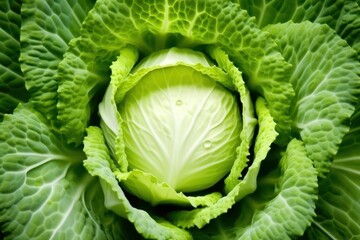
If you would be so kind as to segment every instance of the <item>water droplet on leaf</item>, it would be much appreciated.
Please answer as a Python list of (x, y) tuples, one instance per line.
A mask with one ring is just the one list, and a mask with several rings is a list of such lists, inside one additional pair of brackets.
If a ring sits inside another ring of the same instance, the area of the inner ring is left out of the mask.
[(208, 140), (204, 142), (203, 146), (208, 149), (208, 147), (209, 149), (212, 145), (211, 141)]
[(183, 104), (183, 101), (179, 99), (179, 100), (176, 101), (176, 105), (180, 106), (181, 105)]

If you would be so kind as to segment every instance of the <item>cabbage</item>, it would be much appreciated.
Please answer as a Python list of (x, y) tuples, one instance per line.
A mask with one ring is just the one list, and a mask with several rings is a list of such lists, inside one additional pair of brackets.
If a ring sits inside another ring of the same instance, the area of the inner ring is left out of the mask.
[[(239, 144), (240, 118), (235, 96), (219, 85), (216, 81), (196, 70), (178, 63), (173, 63), (171, 68), (166, 61), (157, 65), (159, 68), (148, 73), (127, 93), (125, 98), (120, 104), (120, 114), (123, 118), (122, 128), (124, 133), (124, 141), (126, 148), (126, 154), (130, 169), (135, 169), (154, 174), (160, 182), (165, 182), (177, 191), (190, 192), (206, 189), (213, 185), (228, 173), (236, 157), (236, 148)], [(176, 54), (170, 59), (180, 59)], [(139, 69), (145, 68), (141, 63)], [(188, 56), (193, 53), (184, 53)], [(147, 62), (153, 62), (150, 58)]]
[(360, 163), (359, 141), (360, 45), (360, 2), (346, 0), (330, 1), (224, 1), (201, 0), (193, 1), (142, 1), (108, 0), (86, 1), (55, 0), (11, 1), (0, 2), (0, 220), (1, 238), (8, 239), (247, 239), (356, 239), (360, 237)]

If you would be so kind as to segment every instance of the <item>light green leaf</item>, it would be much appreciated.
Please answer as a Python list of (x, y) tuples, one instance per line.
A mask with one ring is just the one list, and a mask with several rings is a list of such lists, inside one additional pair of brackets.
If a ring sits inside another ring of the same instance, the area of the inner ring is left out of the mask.
[(102, 192), (98, 180), (90, 176), (82, 165), (82, 161), (85, 156), (81, 150), (71, 148), (65, 144), (61, 136), (53, 132), (48, 121), (29, 105), (19, 105), (13, 115), (6, 115), (0, 126), (0, 220), (5, 239), (67, 239), (71, 238), (96, 239), (121, 238), (121, 229), (117, 223), (117, 217), (104, 208)]
[(319, 239), (320, 235), (324, 239), (356, 239), (360, 238), (360, 188), (359, 190), (360, 182), (360, 114), (358, 105), (356, 113), (352, 118), (352, 122), (350, 131), (345, 137), (340, 147), (338, 154), (335, 156), (334, 161), (330, 168), (330, 172), (326, 179), (319, 181), (319, 199), (316, 210), (317, 217), (307, 232), (307, 236), (312, 239)]
[(20, 30), (19, 30), (21, 22), (20, 10), (21, 6), (21, 1), (9, 1), (1, 1), (0, 6), (0, 122), (3, 118), (3, 115), (7, 113), (11, 113), (18, 103), (28, 101), (29, 96), (26, 90), (23, 77), (18, 60), (20, 53)]
[(254, 108), (250, 94), (249, 90), (248, 90), (242, 77), (242, 73), (236, 68), (230, 60), (228, 56), (224, 51), (219, 48), (214, 47), (210, 46), (212, 47), (208, 47), (209, 55), (216, 60), (217, 64), (221, 68), (229, 75), (232, 80), (233, 84), (238, 92), (242, 108), (241, 115), (242, 113), (242, 128), (240, 134), (240, 138), (241, 142), (239, 147), (236, 150), (237, 156), (229, 174), (225, 179), (225, 192), (229, 193), (238, 183), (243, 176), (241, 174), (245, 167), (247, 167), (248, 161), (248, 157), (250, 154), (250, 147), (253, 141), (254, 134), (257, 123), (257, 119), (255, 117)]
[(182, 206), (191, 206), (195, 208), (202, 206), (208, 206), (213, 204), (223, 196), (218, 192), (214, 192), (206, 195), (200, 196), (187, 196), (181, 192), (178, 192), (173, 188), (164, 182), (160, 182), (156, 177), (148, 173), (136, 169), (123, 174), (119, 171), (113, 170), (114, 173), (117, 179), (120, 183), (128, 192), (133, 194), (144, 200), (154, 206), (162, 204), (170, 204)]
[(109, 148), (113, 157), (117, 161), (118, 167), (121, 172), (126, 172), (128, 169), (128, 164), (125, 152), (125, 145), (123, 139), (123, 131), (121, 127), (123, 120), (118, 111), (117, 104), (115, 100), (115, 94), (120, 89), (128, 89), (128, 85), (132, 86), (132, 82), (128, 83), (122, 81), (128, 76), (128, 75), (138, 59), (138, 53), (137, 49), (131, 46), (128, 46), (120, 50), (120, 54), (110, 67), (112, 71), (111, 80), (103, 98), (99, 105), (100, 125)]
[(84, 150), (88, 157), (83, 163), (91, 175), (98, 176), (105, 196), (105, 206), (109, 209), (133, 223), (136, 229), (143, 237), (151, 239), (191, 239), (191, 235), (184, 230), (179, 228), (160, 218), (156, 218), (156, 220), (146, 211), (133, 207), (118, 184), (113, 171), (116, 169), (115, 164), (111, 158), (110, 153), (106, 145), (101, 129), (94, 127), (88, 127), (88, 135), (84, 141), (85, 146)]
[(331, 158), (336, 154), (338, 147), (349, 128), (347, 121), (353, 113), (359, 92), (360, 82), (360, 64), (357, 59), (356, 52), (330, 28), (328, 26), (306, 22), (296, 24), (289, 22), (288, 23), (272, 25), (266, 28), (275, 40), (284, 56), (294, 67), (290, 80), (294, 87), (296, 93), (296, 97), (292, 108), (293, 130), (295, 134), (299, 132), (307, 150), (310, 158), (314, 160), (321, 177), (328, 171)]
[[(181, 66), (189, 67), (194, 69), (198, 72), (208, 76), (225, 87), (229, 90), (236, 91), (235, 87), (229, 75), (225, 73), (222, 69), (216, 66), (206, 55), (201, 52), (190, 49), (173, 47), (173, 48), (161, 50), (153, 53), (145, 58), (132, 69), (131, 74), (127, 75), (122, 74), (118, 77), (112, 72), (112, 78), (117, 77), (116, 81), (118, 82), (117, 91), (115, 97), (116, 103), (119, 104), (124, 100), (125, 96), (132, 88), (138, 84), (140, 80), (153, 71), (166, 68)], [(117, 59), (117, 66), (111, 66), (112, 69), (121, 67), (121, 62)]]
[(56, 116), (57, 94), (58, 83), (55, 77), (58, 65), (68, 47), (69, 41), (74, 37), (78, 36), (82, 22), (85, 17), (94, 4), (94, 0), (87, 1), (85, 0), (76, 1), (70, 0), (52, 0), (48, 1), (42, 0), (27, 0), (22, 3), (21, 14), (22, 22), (20, 39), (22, 46), (20, 60), (27, 88), (31, 96), (34, 106), (48, 118), (53, 118)]

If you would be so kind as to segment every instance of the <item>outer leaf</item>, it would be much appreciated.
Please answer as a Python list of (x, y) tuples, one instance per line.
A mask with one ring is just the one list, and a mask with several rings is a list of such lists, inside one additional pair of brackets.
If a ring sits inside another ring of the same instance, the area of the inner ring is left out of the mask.
[(83, 0), (78, 1), (72, 0), (52, 0), (48, 1), (42, 0), (25, 0), (22, 6), (21, 13), (22, 20), (21, 35), (21, 40), (22, 46), (20, 59), (22, 63), (21, 65), (26, 82), (26, 86), (30, 93), (35, 107), (48, 118), (56, 117), (57, 91), (57, 84), (55, 76), (58, 65), (68, 47), (68, 42), (79, 34), (81, 23), (94, 4), (94, 0), (87, 1)]
[(27, 101), (29, 97), (25, 88), (24, 81), (18, 60), (20, 53), (20, 45), (19, 41), (20, 35), (19, 30), (21, 22), (20, 9), (21, 5), (21, 1), (5, 0), (7, 1), (1, 1), (0, 6), (0, 121), (2, 120), (5, 113), (11, 113), (18, 103)]
[(323, 0), (314, 2), (313, 0), (291, 0), (287, 1), (277, 0), (252, 1), (244, 0), (234, 0), (238, 3), (245, 9), (248, 10), (249, 14), (256, 17), (257, 24), (261, 27), (271, 24), (279, 23), (283, 23), (291, 20), (298, 23), (308, 20), (314, 22), (327, 24), (332, 28), (344, 39), (360, 54), (360, 12), (359, 1), (347, 0)]
[(328, 26), (306, 22), (298, 24), (289, 23), (272, 25), (266, 28), (274, 38), (284, 56), (289, 62), (293, 64), (294, 69), (290, 80), (294, 87), (296, 94), (292, 113), (293, 123), (293, 130), (295, 133), (299, 132), (301, 137), (304, 142), (310, 158), (314, 160), (320, 175), (323, 176), (328, 170), (332, 157), (336, 154), (338, 147), (349, 128), (347, 121), (353, 113), (359, 92), (360, 82), (360, 64), (357, 59), (356, 52), (330, 28)]
[(6, 239), (67, 239), (71, 238), (88, 239), (97, 239), (120, 238), (121, 235), (116, 216), (104, 208), (102, 192), (97, 179), (91, 177), (82, 166), (82, 160), (84, 156), (81, 150), (70, 149), (63, 141), (62, 137), (52, 132), (49, 127), (49, 122), (29, 105), (21, 105), (15, 110), (14, 115), (6, 115), (0, 126), (0, 217), (1, 228)]
[(288, 145), (285, 153), (281, 159), (278, 169), (266, 176), (260, 177), (258, 181), (258, 190), (253, 194), (248, 196), (236, 206), (227, 214), (217, 219), (201, 230), (192, 232), (195, 239), (256, 239), (292, 239), (297, 236), (301, 236), (305, 230), (311, 223), (312, 219), (315, 215), (315, 204), (317, 197), (317, 173), (312, 163), (312, 160), (308, 158), (305, 148), (301, 141), (293, 139)]
[(106, 71), (120, 49), (126, 44), (131, 44), (135, 46), (144, 54), (172, 46), (185, 47), (192, 47), (203, 44), (219, 44), (234, 59), (235, 63), (248, 77), (251, 86), (266, 97), (280, 132), (288, 132), (290, 127), (289, 104), (293, 94), (291, 86), (287, 81), (289, 66), (277, 51), (274, 43), (269, 39), (267, 34), (257, 29), (254, 19), (249, 17), (246, 12), (237, 5), (222, 1), (182, 1), (178, 0), (149, 2), (131, 1), (100, 0), (95, 4), (94, 11), (91, 11), (83, 25), (81, 36), (72, 42), (69, 50), (60, 66), (59, 73), (61, 84), (59, 88), (59, 118), (62, 124), (62, 130), (68, 137), (71, 142), (81, 142), (91, 112), (89, 106), (94, 96), (108, 81)]
[(323, 0), (315, 2), (311, 0), (292, 0), (288, 1), (274, 0), (270, 0), (258, 1), (254, 0), (250, 1), (240, 0), (236, 0), (233, 2), (238, 2), (243, 8), (248, 10), (249, 14), (256, 17), (258, 25), (262, 27), (272, 24), (279, 23), (283, 23), (292, 20), (296, 22), (301, 22), (306, 20), (315, 21), (320, 18), (326, 19), (330, 23), (334, 23), (338, 17), (340, 12), (339, 10), (344, 6), (344, 0)]
[(295, 139), (288, 144), (286, 152), (280, 161), (281, 171), (281, 175), (279, 184), (275, 190), (278, 193), (274, 199), (266, 202), (263, 210), (255, 211), (251, 224), (248, 225), (241, 234), (240, 239), (290, 239), (295, 236), (301, 236), (310, 224), (315, 214), (314, 210), (317, 197), (317, 173), (311, 161), (308, 157), (302, 142)]
[(335, 157), (333, 164), (331, 165), (330, 172), (326, 179), (322, 180), (319, 185), (319, 199), (316, 210), (317, 216), (311, 227), (307, 233), (307, 237), (314, 239), (319, 239), (320, 235), (324, 239), (356, 239), (360, 238), (360, 188), (359, 190), (360, 182), (360, 111), (359, 105), (356, 113), (352, 118), (352, 123), (350, 132), (346, 135), (338, 153)]
[[(347, 0), (340, 13), (340, 15), (337, 19), (335, 26), (331, 25), (330, 26), (335, 29), (338, 34), (349, 43), (350, 46), (357, 51), (358, 55), (358, 60), (360, 60), (360, 8), (359, 1), (355, 2), (356, 1)], [(317, 22), (322, 22), (327, 23), (325, 19)]]
[(135, 208), (131, 205), (118, 183), (113, 172), (116, 168), (113, 161), (110, 156), (110, 153), (106, 145), (101, 129), (94, 127), (88, 127), (88, 136), (84, 139), (85, 151), (88, 157), (84, 162), (84, 164), (88, 171), (94, 176), (98, 176), (100, 180), (103, 191), (105, 195), (105, 206), (113, 211), (120, 216), (124, 217), (134, 224), (135, 228), (143, 237), (151, 239), (191, 239), (191, 236), (185, 231), (172, 225), (163, 219), (158, 219), (155, 221), (150, 214), (143, 210)]

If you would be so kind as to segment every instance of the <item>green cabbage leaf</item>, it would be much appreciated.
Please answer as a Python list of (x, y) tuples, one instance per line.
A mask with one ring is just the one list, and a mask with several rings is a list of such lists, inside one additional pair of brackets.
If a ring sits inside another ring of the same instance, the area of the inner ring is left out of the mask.
[(12, 239), (62, 239), (66, 238), (107, 239), (114, 235), (122, 235), (122, 231), (117, 222), (122, 220), (103, 206), (104, 198), (99, 181), (91, 177), (84, 167), (83, 162), (85, 156), (81, 149), (75, 149), (68, 145), (62, 136), (56, 133), (47, 119), (41, 114), (37, 112), (31, 104), (25, 104), (17, 107), (12, 115), (6, 115), (0, 125), (1, 132), (0, 136), (1, 142), (1, 169), (0, 173), (1, 191), (1, 209), (0, 220), (2, 224), (2, 232), (7, 233), (6, 237)]
[(348, 0), (292, 0), (288, 1), (200, 0), (192, 1), (178, 0), (143, 1), (113, 0), (3, 0), (0, 6), (0, 239), (325, 239), (360, 239), (360, 103), (360, 2)]
[(20, 33), (21, 17), (20, 13), (21, 3), (18, 1), (11, 1), (10, 3), (6, 2), (2, 2), (0, 5), (0, 38), (1, 42), (0, 69), (0, 120), (3, 119), (4, 114), (11, 113), (20, 102), (25, 102), (28, 100), (29, 96), (25, 88), (23, 73), (22, 73), (18, 59), (20, 54)]

